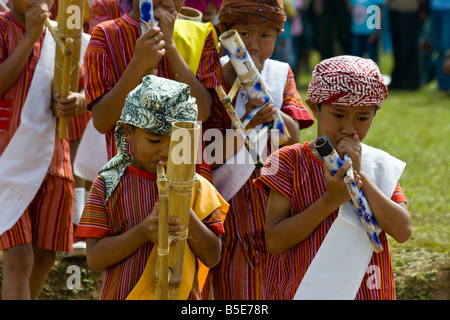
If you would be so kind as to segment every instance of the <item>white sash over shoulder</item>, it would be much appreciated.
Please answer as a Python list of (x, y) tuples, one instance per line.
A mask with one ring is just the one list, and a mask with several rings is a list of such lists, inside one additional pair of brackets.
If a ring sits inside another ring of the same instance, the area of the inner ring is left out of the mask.
[[(252, 157), (246, 148), (242, 146), (235, 155), (228, 160), (218, 168), (212, 171), (212, 182), (224, 199), (228, 201), (237, 193), (249, 178), (255, 169), (255, 165), (251, 161)], [(284, 89), (286, 85), (289, 69), (289, 64), (269, 59), (265, 61), (264, 67), (261, 73), (261, 77), (263, 81), (269, 89), (276, 108), (280, 109), (283, 102)], [(235, 110), (237, 114), (241, 119), (245, 114), (245, 105), (248, 100), (245, 90), (241, 88), (237, 95)], [(259, 140), (256, 149), (260, 157), (264, 159), (267, 157), (267, 147), (268, 136), (267, 134)], [(223, 56), (221, 60), (222, 65), (226, 64), (229, 60), (229, 56)]]
[[(365, 274), (373, 252), (373, 247), (364, 230), (360, 220), (353, 211), (351, 204), (347, 202), (340, 207), (339, 214), (327, 234), (322, 244), (309, 267), (295, 295), (293, 300), (318, 299), (339, 299), (346, 300), (355, 298)], [(371, 179), (386, 196), (391, 197), (403, 171), (406, 164), (400, 160), (393, 157), (384, 151), (362, 144), (362, 165), (364, 173)]]
[(55, 54), (55, 42), (48, 31), (42, 46), (41, 53), (21, 115), (21, 123), (8, 145), (0, 157), (0, 203), (2, 207), (0, 217), (0, 235), (8, 230), (16, 223), (36, 194), (48, 170), (53, 155), (56, 127), (56, 119), (53, 115), (51, 107), (52, 88)]
[[(21, 216), (36, 195), (49, 168), (53, 154), (56, 135), (56, 119), (51, 108), (52, 86), (54, 72), (55, 50), (55, 41), (47, 30), (42, 46), (41, 52), (21, 114), (21, 122), (17, 130), (0, 158), (0, 204), (1, 208), (0, 219), (0, 235), (11, 228)], [(80, 60), (82, 60), (90, 36), (83, 33)]]

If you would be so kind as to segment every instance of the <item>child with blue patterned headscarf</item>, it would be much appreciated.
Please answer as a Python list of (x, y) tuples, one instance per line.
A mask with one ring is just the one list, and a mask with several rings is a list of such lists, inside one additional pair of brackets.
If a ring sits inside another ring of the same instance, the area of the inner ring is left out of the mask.
[[(95, 270), (105, 270), (105, 276), (100, 295), (100, 299), (126, 299), (133, 290), (132, 299), (152, 299), (154, 291), (154, 271), (155, 267), (158, 235), (158, 194), (155, 171), (156, 165), (167, 161), (172, 123), (178, 121), (195, 121), (197, 114), (195, 99), (191, 97), (189, 85), (154, 76), (146, 76), (138, 87), (128, 94), (122, 114), (115, 131), (118, 154), (107, 163), (93, 183), (81, 220), (76, 233), (77, 237), (86, 238), (88, 264)], [(221, 244), (219, 236), (224, 232), (222, 220), (228, 209), (228, 205), (207, 180), (197, 174), (196, 179), (197, 188), (193, 190), (188, 230), (188, 251), (193, 253), (190, 257), (198, 258), (207, 268), (215, 265), (220, 258)], [(201, 285), (197, 280), (198, 269), (194, 259), (188, 260), (184, 260), (185, 267), (194, 271), (182, 273), (190, 276), (183, 277), (181, 288), (187, 293), (179, 298), (200, 298)], [(182, 232), (178, 219), (171, 217), (169, 221), (169, 233)], [(131, 142), (131, 154), (127, 147)]]

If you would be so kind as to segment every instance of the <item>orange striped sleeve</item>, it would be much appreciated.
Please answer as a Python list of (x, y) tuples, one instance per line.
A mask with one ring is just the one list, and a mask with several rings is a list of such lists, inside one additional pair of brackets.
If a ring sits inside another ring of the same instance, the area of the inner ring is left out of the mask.
[(283, 104), (280, 110), (288, 115), (293, 119), (299, 122), (300, 129), (304, 129), (309, 127), (313, 125), (314, 120), (309, 111), (309, 109), (305, 106), (297, 89), (297, 87), (294, 74), (290, 67), (286, 84), (283, 97)]
[(407, 201), (403, 191), (401, 187), (399, 182), (397, 182), (395, 189), (391, 198), (391, 200), (397, 203), (398, 203), (402, 202), (407, 203)]
[(105, 190), (102, 178), (99, 175), (94, 181), (90, 192), (79, 224), (76, 230), (75, 236), (82, 239), (91, 237), (96, 238), (101, 238), (107, 236), (109, 233), (109, 222), (107, 209), (105, 205)]
[(261, 176), (257, 179), (254, 180), (256, 187), (265, 191), (268, 196), (271, 188), (284, 195), (288, 199), (292, 199), (292, 179), (294, 174), (295, 160), (295, 154), (292, 146), (286, 146), (271, 154), (265, 163), (262, 169)]

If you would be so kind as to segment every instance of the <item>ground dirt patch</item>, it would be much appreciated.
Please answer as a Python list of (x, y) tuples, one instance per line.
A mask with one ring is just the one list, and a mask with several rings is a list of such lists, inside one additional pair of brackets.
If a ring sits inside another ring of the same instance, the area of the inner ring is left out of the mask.
[[(448, 253), (431, 252), (422, 248), (411, 252), (392, 252), (392, 258), (395, 272), (397, 296), (399, 300), (450, 300), (450, 264)], [(59, 255), (55, 264), (49, 275), (39, 299), (44, 300), (96, 300), (98, 298), (103, 276), (103, 272), (94, 272), (88, 266), (85, 258), (79, 258), (63, 259)], [(80, 288), (71, 288), (76, 284), (69, 279), (73, 273), (70, 268), (71, 265), (79, 268), (80, 276)], [(0, 251), (0, 273), (1, 277), (0, 284), (2, 279), (2, 255)]]

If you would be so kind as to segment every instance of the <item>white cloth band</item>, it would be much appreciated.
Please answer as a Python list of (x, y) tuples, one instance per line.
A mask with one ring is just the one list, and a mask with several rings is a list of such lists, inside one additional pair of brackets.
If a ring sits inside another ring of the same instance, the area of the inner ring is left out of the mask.
[[(326, 236), (322, 244), (309, 267), (295, 295), (293, 300), (318, 299), (354, 299), (358, 291), (372, 255), (373, 248), (362, 226), (361, 222), (352, 209), (350, 201), (340, 207), (339, 214)], [(405, 167), (405, 162), (393, 157), (384, 151), (362, 144), (362, 168), (364, 172), (378, 187), (390, 199)]]

